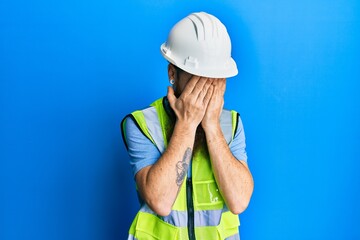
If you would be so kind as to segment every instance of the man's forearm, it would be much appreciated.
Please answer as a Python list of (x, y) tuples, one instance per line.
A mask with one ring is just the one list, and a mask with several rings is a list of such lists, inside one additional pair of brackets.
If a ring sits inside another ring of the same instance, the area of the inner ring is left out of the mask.
[(250, 200), (253, 189), (253, 180), (250, 171), (245, 163), (236, 159), (231, 152), (221, 130), (220, 124), (211, 128), (205, 129), (206, 139), (214, 174), (221, 193), (230, 211), (236, 214), (238, 214), (245, 210)]
[(149, 167), (136, 179), (139, 186), (140, 193), (149, 206), (160, 215), (168, 215), (175, 200), (180, 187), (182, 185), (183, 181), (186, 176), (192, 154), (195, 135), (195, 129), (192, 129), (187, 125), (177, 122), (175, 125), (171, 139), (165, 152), (155, 164)]

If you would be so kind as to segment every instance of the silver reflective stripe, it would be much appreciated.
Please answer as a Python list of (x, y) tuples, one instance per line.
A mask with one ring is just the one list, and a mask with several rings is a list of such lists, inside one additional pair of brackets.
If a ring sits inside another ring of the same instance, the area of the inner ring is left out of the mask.
[(170, 214), (168, 216), (162, 217), (160, 218), (164, 221), (172, 225), (179, 227), (187, 227), (187, 211), (180, 211), (172, 210)]
[(240, 238), (239, 234), (235, 234), (235, 235), (229, 237), (224, 240), (240, 240)]
[(220, 122), (222, 131), (227, 143), (230, 144), (233, 138), (232, 127), (232, 112), (228, 110), (223, 110), (220, 117)]
[[(165, 151), (165, 147), (164, 142), (163, 135), (157, 112), (155, 108), (156, 107), (149, 107), (149, 108), (142, 110), (142, 111), (144, 115), (147, 127), (149, 131), (149, 133), (153, 139), (159, 151), (162, 153)], [(232, 112), (228, 110), (223, 110), (220, 117), (220, 122), (222, 131), (227, 143), (230, 144), (233, 138), (232, 125)]]
[(147, 204), (143, 204), (145, 205), (142, 205), (141, 209), (138, 211), (149, 213), (155, 215), (157, 215), (154, 211), (153, 212)]
[(128, 239), (126, 240), (139, 240), (133, 236), (134, 235), (129, 234), (128, 237)]
[[(228, 211), (228, 210), (225, 205), (224, 209), (214, 210), (205, 210), (195, 211), (194, 214), (194, 218), (195, 227), (214, 226), (216, 226), (220, 224), (221, 217), (222, 213)], [(186, 227), (187, 225), (187, 211), (180, 211), (172, 210), (168, 216), (163, 217), (159, 216), (153, 211), (148, 207), (149, 206), (145, 204), (141, 207), (140, 211), (152, 214), (157, 216), (162, 220), (174, 226), (181, 227)]]
[(219, 225), (221, 218), (222, 212), (223, 214), (223, 209), (219, 209), (221, 210), (207, 210), (195, 211), (194, 215), (195, 219), (195, 225), (196, 227), (211, 226), (215, 226)]
[(157, 112), (155, 108), (156, 107), (150, 107), (141, 111), (143, 112), (145, 119), (146, 123), (149, 133), (153, 139), (158, 150), (162, 153), (165, 151), (164, 139), (163, 138), (162, 131)]
[(147, 204), (145, 204), (141, 207), (140, 211), (152, 214), (158, 217), (162, 220), (174, 226), (181, 227), (186, 227), (187, 225), (187, 211), (180, 211), (172, 210), (168, 216), (163, 217), (158, 215), (153, 211), (150, 208)]

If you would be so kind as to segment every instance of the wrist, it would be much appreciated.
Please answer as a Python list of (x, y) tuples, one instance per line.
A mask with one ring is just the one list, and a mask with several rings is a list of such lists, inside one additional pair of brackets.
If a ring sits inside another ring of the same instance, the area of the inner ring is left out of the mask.
[(206, 135), (206, 137), (210, 137), (215, 135), (215, 136), (217, 135), (222, 134), (221, 126), (219, 121), (217, 121), (215, 122), (206, 124), (202, 124), (202, 126)]
[(185, 134), (189, 134), (190, 135), (195, 134), (198, 124), (194, 123), (195, 122), (191, 122), (180, 120), (178, 119), (175, 124), (174, 130), (176, 129), (180, 131)]
[(220, 120), (219, 119), (213, 120), (208, 121), (210, 120), (205, 121), (204, 118), (202, 122), (201, 123), (202, 127), (206, 132), (206, 130), (211, 131), (213, 131), (217, 129), (221, 129), (220, 122)]

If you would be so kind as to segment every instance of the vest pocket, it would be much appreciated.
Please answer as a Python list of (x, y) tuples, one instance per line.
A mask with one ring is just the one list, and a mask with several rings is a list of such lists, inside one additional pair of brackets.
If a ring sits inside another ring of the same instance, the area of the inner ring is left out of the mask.
[(240, 223), (238, 215), (235, 215), (233, 214), (229, 211), (223, 213), (221, 218), (220, 223), (217, 227), (217, 230), (222, 239), (224, 239), (228, 237), (239, 233), (238, 227), (240, 226)]
[(165, 222), (154, 215), (144, 212), (139, 212), (137, 218), (137, 222), (135, 228), (135, 238), (139, 239), (140, 240), (162, 240), (166, 239), (171, 240), (175, 240), (177, 234), (179, 230), (178, 228)]
[(196, 202), (195, 206), (198, 206), (200, 210), (201, 209), (217, 209), (222, 208), (223, 204), (224, 204), (223, 199), (221, 195), (215, 180), (208, 180), (206, 181), (199, 181), (193, 182), (194, 192), (195, 192), (194, 199)]
[(195, 228), (195, 232), (197, 239), (204, 240), (223, 240), (231, 236), (236, 236), (239, 232), (238, 228), (240, 224), (238, 216), (233, 214), (229, 211), (227, 211), (222, 214), (220, 222), (217, 226), (205, 226), (197, 227)]

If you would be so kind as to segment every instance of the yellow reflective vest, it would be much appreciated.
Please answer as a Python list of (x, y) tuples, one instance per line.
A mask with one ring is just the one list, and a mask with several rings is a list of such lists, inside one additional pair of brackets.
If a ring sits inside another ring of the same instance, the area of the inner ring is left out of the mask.
[[(158, 215), (154, 212), (144, 203), (134, 219), (129, 231), (129, 235), (128, 240), (136, 239), (141, 240), (191, 240), (195, 239), (200, 240), (235, 240), (240, 239), (238, 229), (240, 222), (238, 216), (233, 214), (229, 211), (219, 190), (214, 177), (208, 152), (205, 148), (201, 148), (193, 153), (192, 162), (192, 177), (183, 182), (170, 214), (164, 217)], [(130, 116), (135, 122), (144, 135), (158, 148), (161, 153), (165, 151), (168, 141), (167, 134), (171, 125), (169, 106), (166, 96), (152, 103), (149, 108), (133, 112)], [(238, 113), (234, 111), (223, 110), (220, 120), (223, 134), (229, 145), (232, 140), (237, 127)], [(123, 120), (122, 125), (122, 133), (126, 145), (126, 134)]]

